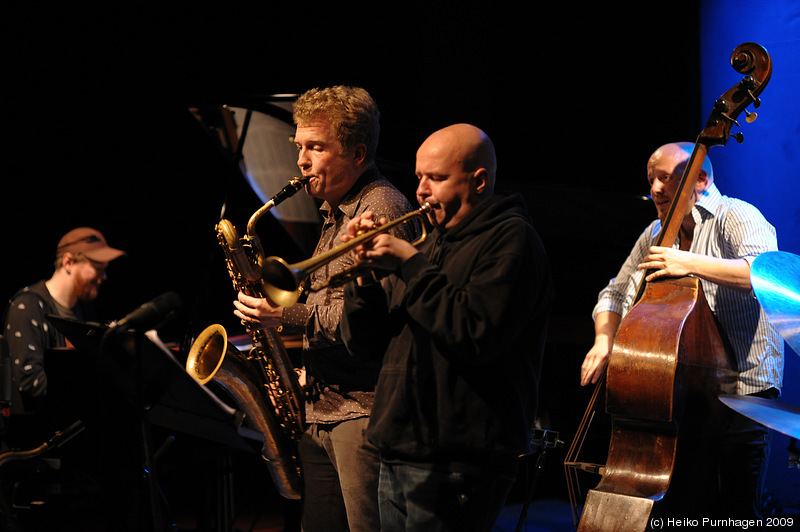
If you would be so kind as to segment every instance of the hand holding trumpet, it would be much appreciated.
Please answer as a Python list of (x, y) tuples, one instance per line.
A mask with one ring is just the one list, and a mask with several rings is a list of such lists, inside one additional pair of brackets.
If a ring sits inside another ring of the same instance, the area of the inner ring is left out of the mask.
[[(385, 232), (376, 235), (375, 237), (356, 246), (354, 250), (358, 266), (391, 271), (395, 271), (403, 262), (419, 252), (412, 243)], [(341, 240), (346, 243), (366, 232), (374, 229), (386, 223), (386, 219), (382, 218), (376, 222), (372, 211), (365, 211), (362, 215), (352, 219), (347, 225), (346, 233), (341, 236)]]

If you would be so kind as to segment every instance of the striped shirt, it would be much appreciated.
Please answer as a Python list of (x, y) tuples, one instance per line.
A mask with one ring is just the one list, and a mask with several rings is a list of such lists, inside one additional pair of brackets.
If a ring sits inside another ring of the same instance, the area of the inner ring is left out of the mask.
[[(768, 319), (752, 291), (746, 292), (724, 287), (701, 279), (701, 284), (708, 304), (730, 341), (739, 368), (738, 393), (744, 395), (759, 392), (773, 387), (780, 391), (783, 379), (784, 353), (783, 339)], [(690, 252), (725, 259), (745, 258), (751, 265), (754, 258), (764, 252), (777, 250), (777, 241), (775, 229), (754, 206), (740, 200), (721, 195), (713, 182), (692, 208), (692, 215), (696, 223)], [(655, 220), (641, 234), (619, 272), (599, 294), (593, 317), (603, 311), (612, 311), (624, 317), (632, 304), (644, 271), (636, 269), (656, 241), (661, 228), (661, 221)]]

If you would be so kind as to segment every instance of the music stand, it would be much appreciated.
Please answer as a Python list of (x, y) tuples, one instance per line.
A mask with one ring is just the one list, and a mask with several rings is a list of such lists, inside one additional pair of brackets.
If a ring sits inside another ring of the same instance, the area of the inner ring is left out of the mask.
[(160, 340), (154, 330), (142, 333), (111, 329), (106, 326), (49, 315), (48, 319), (80, 350), (94, 355), (97, 362), (98, 373), (115, 396), (123, 399), (134, 406), (140, 418), (146, 477), (150, 486), (150, 493), (155, 529), (161, 529), (159, 505), (155, 498), (160, 491), (153, 466), (154, 458), (150, 438), (150, 425), (153, 424), (218, 443), (237, 450), (259, 454), (264, 444), (263, 434), (243, 426), (243, 413), (225, 404), (205, 387), (195, 381)]
[(111, 379), (122, 397), (148, 410), (150, 421), (157, 425), (212, 441), (243, 451), (260, 453), (264, 440), (263, 434), (242, 426), (243, 413), (225, 404), (209, 390), (195, 381), (153, 331), (143, 334), (124, 332), (117, 333), (117, 340), (111, 345), (103, 340), (109, 330), (107, 326), (49, 315), (48, 319), (81, 351), (102, 355), (97, 360), (104, 377)]

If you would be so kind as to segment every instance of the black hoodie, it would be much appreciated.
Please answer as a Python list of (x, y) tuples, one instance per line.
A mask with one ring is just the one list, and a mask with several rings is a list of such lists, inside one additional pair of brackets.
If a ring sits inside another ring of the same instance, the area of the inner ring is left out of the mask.
[(519, 195), (496, 194), (477, 204), (457, 226), (445, 231), (433, 230), (417, 255), (404, 262), (387, 284), (358, 287), (352, 282), (346, 290), (343, 338), (354, 355), (386, 346), (367, 437), (381, 450), (382, 460), (412, 463), (421, 467), (487, 468), (511, 471), (519, 454), (530, 450), (530, 435), (537, 409), (539, 376), (548, 318), (554, 297), (547, 256)]

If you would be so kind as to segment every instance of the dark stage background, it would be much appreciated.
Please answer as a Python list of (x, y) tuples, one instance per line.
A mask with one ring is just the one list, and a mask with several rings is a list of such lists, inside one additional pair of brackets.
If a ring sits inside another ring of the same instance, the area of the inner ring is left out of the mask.
[[(295, 8), (197, 7), (184, 12), (119, 8), (119, 13), (19, 13), (13, 20), (5, 111), (6, 138), (1, 214), (5, 229), (1, 294), (7, 298), (18, 288), (50, 275), (54, 248), (61, 234), (78, 225), (100, 228), (111, 244), (129, 253), (113, 264), (97, 305), (106, 319), (115, 319), (167, 290), (177, 291), (186, 304), (180, 317), (160, 330), (165, 340), (181, 344), (213, 321), (239, 332), (231, 311), (233, 294), (212, 229), (225, 203), (227, 216), (241, 229), (261, 201), (188, 112), (188, 107), (262, 101), (272, 94), (299, 93), (316, 86), (353, 83), (369, 90), (382, 110), (381, 167), (413, 199), (413, 169), (415, 149), (434, 129), (456, 122), (476, 123), (494, 139), (499, 159), (499, 184), (524, 193), (552, 262), (558, 296), (543, 377), (542, 422), (569, 444), (591, 393), (578, 385), (579, 366), (593, 339), (591, 312), (598, 292), (614, 274), (639, 233), (653, 217), (644, 170), (649, 153), (665, 142), (694, 139), (701, 130), (715, 98), (741, 79), (729, 64), (730, 52), (740, 42), (757, 41), (772, 53), (775, 69), (756, 123), (744, 126), (745, 142), (711, 150), (721, 192), (753, 202), (777, 226), (781, 249), (800, 254), (797, 167), (800, 114), (795, 103), (800, 49), (796, 2), (674, 2), (671, 8), (645, 7), (643, 2), (621, 8), (581, 7), (516, 7), (477, 1), (342, 6), (333, 16), (304, 3)], [(781, 508), (799, 508), (798, 473), (786, 471), (788, 439), (777, 434), (767, 490)], [(259, 230), (267, 252), (295, 260), (303, 258), (274, 220), (263, 220)], [(536, 496), (544, 498), (566, 498), (561, 452), (550, 464)], [(787, 348), (785, 401), (797, 405), (798, 358)], [(753, 142), (761, 135), (769, 144)]]

